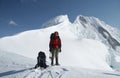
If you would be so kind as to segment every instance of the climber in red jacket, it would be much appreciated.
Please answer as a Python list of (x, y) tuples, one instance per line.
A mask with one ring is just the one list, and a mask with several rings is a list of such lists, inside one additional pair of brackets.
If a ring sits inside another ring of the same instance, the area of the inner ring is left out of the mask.
[(51, 61), (51, 65), (54, 65), (54, 57), (56, 60), (56, 65), (59, 65), (58, 60), (58, 53), (61, 52), (61, 40), (59, 36), (59, 33), (57, 31), (51, 34), (49, 46), (51, 54), (52, 54)]

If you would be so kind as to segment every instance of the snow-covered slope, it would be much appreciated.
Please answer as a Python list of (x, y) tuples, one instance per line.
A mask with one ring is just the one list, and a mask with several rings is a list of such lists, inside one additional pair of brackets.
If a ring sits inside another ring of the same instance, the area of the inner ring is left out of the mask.
[(116, 29), (106, 24), (102, 21), (101, 22), (98, 18), (92, 17), (90, 17), (79, 15), (74, 22), (74, 23), (69, 22), (68, 16), (66, 15), (60, 15), (62, 16), (57, 16), (57, 17), (49, 21), (45, 24), (43, 25), (48, 28), (45, 28), (36, 30), (26, 31), (16, 35), (8, 37), (1, 38), (0, 41), (0, 49), (6, 51), (12, 52), (15, 53), (28, 57), (36, 59), (37, 55), (39, 51), (43, 51), (46, 53), (47, 57), (47, 61), (50, 61), (48, 57), (49, 57), (49, 38), (51, 33), (55, 31), (58, 31), (61, 39), (62, 41), (62, 51), (59, 55), (60, 59), (59, 58), (61, 66), (66, 66), (79, 67), (92, 69), (107, 70), (112, 70), (111, 66), (112, 67), (118, 70), (120, 67), (119, 68), (120, 60), (120, 52), (119, 54), (120, 39), (119, 30)]
[(54, 67), (50, 67), (44, 70), (40, 70), (39, 68), (33, 71), (33, 69), (31, 72), (24, 76), (24, 78), (119, 78), (120, 77), (120, 73), (118, 72), (112, 72), (108, 71), (110, 72), (107, 71), (105, 72), (97, 70), (93, 70), (81, 68), (76, 68), (78, 67), (74, 68), (76, 67), (73, 68), (71, 67), (53, 66)]
[(120, 74), (119, 72), (109, 71), (104, 71), (94, 70), (81, 68), (77, 67), (73, 67), (67, 66), (68, 67), (58, 66), (52, 66), (51, 68), (51, 66), (46, 69), (42, 70), (40, 68), (36, 69), (33, 69), (33, 67), (35, 64), (35, 60), (33, 60), (29, 58), (23, 57), (23, 56), (8, 52), (7, 52), (0, 50), (0, 78), (80, 78), (78, 77), (87, 78), (96, 78), (94, 77), (101, 78), (119, 78)]
[(8, 52), (0, 50), (0, 78), (22, 78), (23, 76), (24, 74), (25, 76), (25, 72), (29, 71), (31, 68), (32, 67), (35, 65), (36, 61), (37, 60), (35, 60), (28, 58), (25, 57), (20, 55)]

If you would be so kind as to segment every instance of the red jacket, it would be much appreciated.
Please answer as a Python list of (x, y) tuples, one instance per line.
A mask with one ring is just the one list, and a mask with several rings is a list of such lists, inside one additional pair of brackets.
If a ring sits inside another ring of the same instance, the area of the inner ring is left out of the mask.
[(55, 36), (54, 39), (51, 39), (49, 45), (50, 49), (56, 49), (60, 48), (61, 50), (61, 41), (59, 37), (60, 36)]

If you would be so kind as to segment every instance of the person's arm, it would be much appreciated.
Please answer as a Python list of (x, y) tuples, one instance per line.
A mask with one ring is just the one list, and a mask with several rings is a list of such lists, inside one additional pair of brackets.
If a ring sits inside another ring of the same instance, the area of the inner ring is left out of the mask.
[(49, 46), (49, 51), (51, 52), (52, 45), (52, 41), (50, 39)]
[(61, 53), (61, 39), (59, 37), (59, 45), (58, 45)]

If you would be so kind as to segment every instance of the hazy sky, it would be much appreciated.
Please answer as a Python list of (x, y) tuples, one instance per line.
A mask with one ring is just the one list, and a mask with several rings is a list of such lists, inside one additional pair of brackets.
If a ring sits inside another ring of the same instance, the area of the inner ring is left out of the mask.
[(75, 19), (77, 15), (92, 16), (96, 17), (110, 25), (113, 26), (118, 27), (116, 28), (120, 29), (120, 0), (0, 0), (0, 37), (8, 35), (17, 34), (15, 33), (21, 32), (27, 30), (36, 29), (40, 28), (40, 27), (43, 23), (56, 16), (66, 14), (68, 15), (71, 22), (73, 22)]

